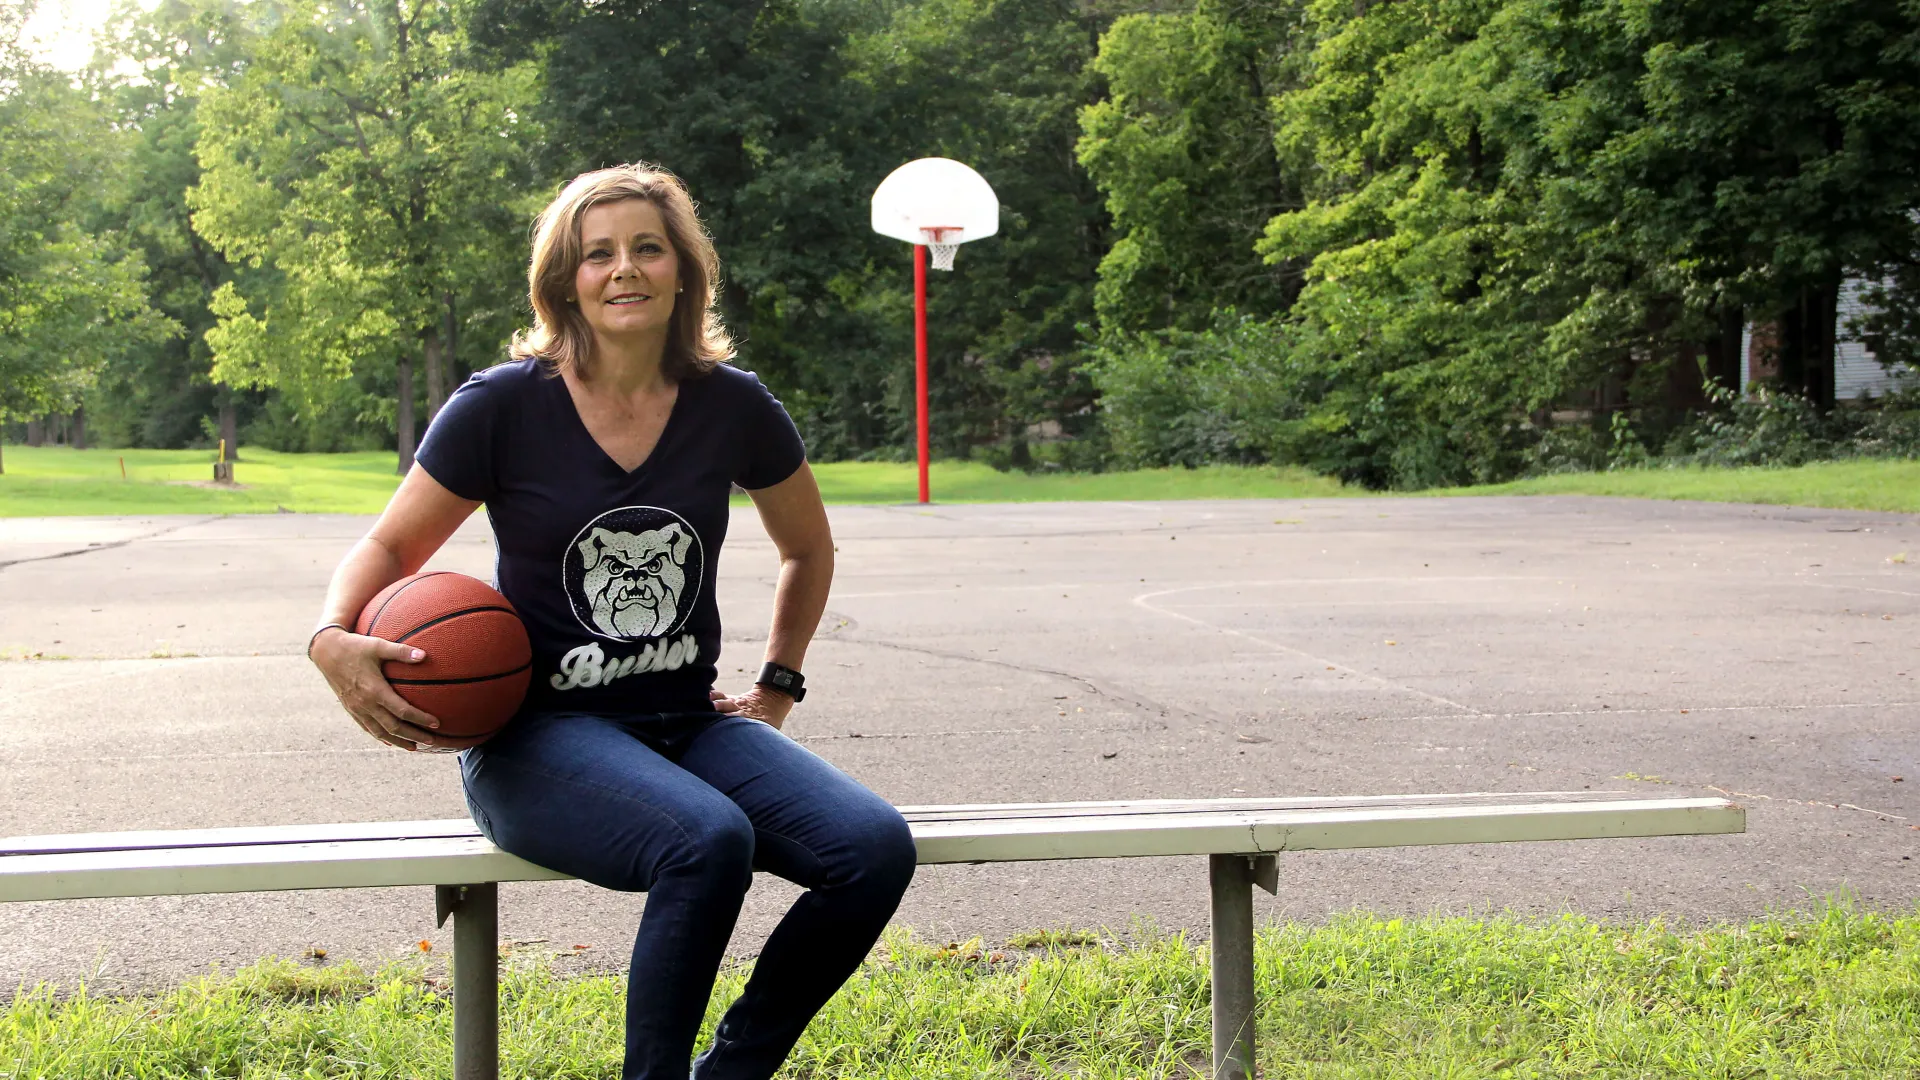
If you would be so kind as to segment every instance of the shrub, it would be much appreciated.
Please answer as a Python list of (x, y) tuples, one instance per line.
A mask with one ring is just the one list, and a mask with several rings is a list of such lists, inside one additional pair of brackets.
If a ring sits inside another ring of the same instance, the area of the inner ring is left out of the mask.
[(1170, 330), (1115, 336), (1095, 347), (1088, 371), (1100, 393), (1105, 430), (1115, 466), (1125, 468), (1257, 463), (1272, 460), (1289, 427), (1305, 415), (1285, 377), (1280, 332), (1276, 326), (1227, 311), (1207, 331)]
[(1707, 391), (1714, 408), (1677, 432), (1662, 455), (1672, 463), (1714, 466), (1796, 466), (1814, 461), (1858, 457), (1920, 457), (1920, 395), (1912, 391), (1823, 411), (1802, 396), (1759, 384), (1744, 394), (1714, 383)]

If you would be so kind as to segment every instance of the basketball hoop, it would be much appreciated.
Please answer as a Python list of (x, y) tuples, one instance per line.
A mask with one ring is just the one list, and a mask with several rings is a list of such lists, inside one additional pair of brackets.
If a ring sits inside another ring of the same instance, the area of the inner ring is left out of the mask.
[(955, 255), (964, 236), (964, 230), (959, 228), (931, 227), (920, 230), (929, 253), (931, 269), (949, 271), (953, 269)]
[(966, 164), (946, 158), (930, 157), (908, 162), (889, 174), (874, 191), (871, 205), (873, 230), (881, 234), (913, 245), (914, 278), (916, 432), (920, 503), (930, 501), (929, 465), (930, 459), (927, 332), (926, 327), (927, 267), (951, 272), (958, 245), (994, 235), (998, 231), (999, 203), (987, 181)]

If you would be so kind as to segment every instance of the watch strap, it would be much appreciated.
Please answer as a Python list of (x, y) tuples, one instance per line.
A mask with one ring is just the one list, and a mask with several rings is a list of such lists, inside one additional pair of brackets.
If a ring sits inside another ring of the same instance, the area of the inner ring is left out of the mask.
[(757, 685), (765, 686), (789, 696), (797, 703), (803, 700), (805, 695), (805, 681), (801, 672), (772, 661), (764, 663), (755, 681)]

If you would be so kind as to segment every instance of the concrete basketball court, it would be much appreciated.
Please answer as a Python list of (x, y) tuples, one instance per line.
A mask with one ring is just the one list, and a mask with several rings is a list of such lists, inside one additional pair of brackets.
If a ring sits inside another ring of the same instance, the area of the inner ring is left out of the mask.
[[(1316, 920), (1338, 911), (1580, 913), (1609, 918), (1740, 919), (1850, 891), (1868, 906), (1910, 911), (1920, 878), (1920, 517), (1577, 498), (836, 507), (839, 569), (829, 613), (806, 666), (812, 695), (788, 726), (795, 737), (899, 804), (1167, 797), (1611, 789), (1656, 796), (1729, 794), (1750, 811), (1746, 836), (1283, 855), (1279, 897), (1256, 893), (1261, 917)], [(353, 727), (300, 653), (334, 562), (369, 523), (364, 517), (274, 517), (0, 520), (0, 835), (464, 816), (455, 761), (382, 748)], [(376, 961), (450, 943), (432, 924), (431, 890), (416, 888), (7, 905), (0, 920), (0, 984), (160, 985), (271, 954)], [(926, 939), (1003, 939), (1024, 929), (1068, 925), (1127, 931), (1133, 920), (1206, 933), (1204, 858), (924, 868), (898, 917)], [(557, 953), (564, 971), (622, 967), (643, 900), (571, 882), (504, 886), (501, 931), (518, 950)], [(720, 572), (727, 685), (743, 689), (758, 660), (776, 565), (752, 512), (737, 513)], [(762, 875), (733, 945), (750, 955), (794, 891)], [(432, 564), (487, 577), (492, 546), (476, 517)]]

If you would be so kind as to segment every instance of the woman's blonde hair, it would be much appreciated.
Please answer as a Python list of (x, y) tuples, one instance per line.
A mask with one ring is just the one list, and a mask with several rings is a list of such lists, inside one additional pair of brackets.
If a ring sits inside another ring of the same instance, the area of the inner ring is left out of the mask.
[(720, 281), (719, 259), (684, 184), (672, 173), (648, 163), (638, 162), (581, 174), (573, 179), (535, 220), (528, 275), (529, 299), (535, 316), (532, 328), (515, 333), (509, 352), (515, 360), (537, 358), (552, 375), (571, 365), (582, 376), (590, 375), (592, 332), (578, 305), (567, 302), (583, 255), (579, 224), (588, 208), (633, 199), (646, 200), (658, 208), (679, 263), (681, 292), (676, 296), (661, 369), (672, 380), (703, 376), (735, 354), (732, 341), (715, 309)]

